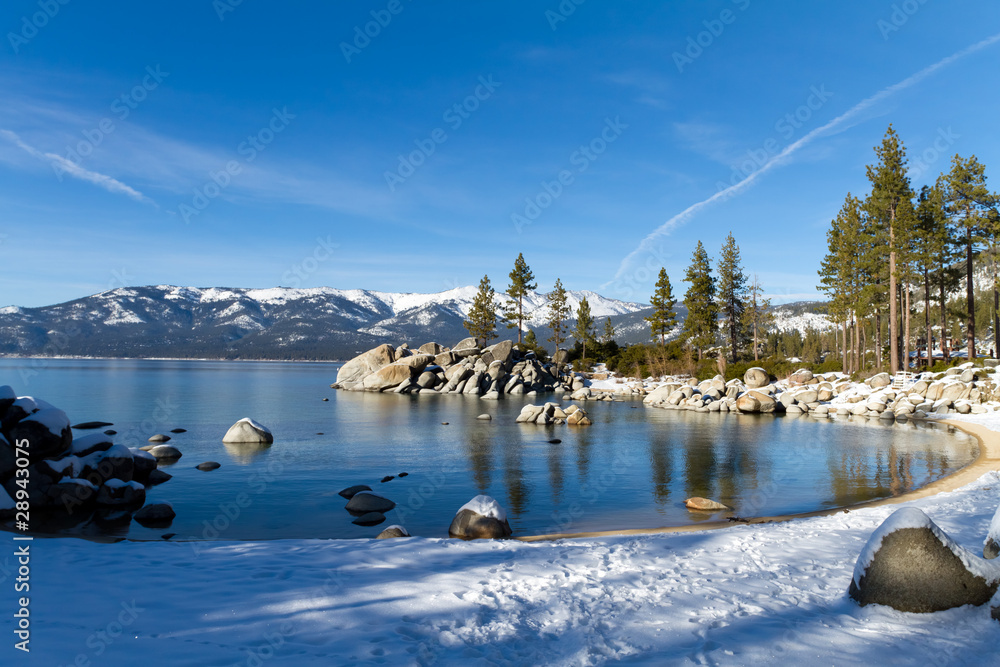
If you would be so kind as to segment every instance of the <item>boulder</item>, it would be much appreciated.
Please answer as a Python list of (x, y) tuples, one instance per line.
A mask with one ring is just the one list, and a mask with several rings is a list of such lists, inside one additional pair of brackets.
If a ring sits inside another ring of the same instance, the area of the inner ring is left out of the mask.
[(386, 518), (382, 512), (368, 512), (359, 516), (351, 522), (360, 526), (373, 526), (384, 522)]
[(159, 445), (150, 449), (149, 453), (159, 461), (164, 460), (170, 461), (178, 459), (182, 457), (182, 453), (175, 447), (171, 445)]
[(394, 363), (383, 367), (370, 375), (366, 376), (362, 382), (362, 387), (367, 391), (381, 391), (395, 387), (406, 381), (412, 381), (418, 372), (413, 366), (403, 363)]
[(115, 479), (111, 479), (103, 484), (98, 491), (96, 500), (98, 505), (109, 506), (141, 506), (145, 501), (146, 494), (144, 486), (135, 481), (125, 482)]
[(418, 387), (432, 389), (438, 386), (439, 380), (436, 374), (425, 370), (417, 379), (415, 383)]
[(752, 367), (747, 370), (744, 375), (743, 381), (746, 387), (751, 389), (758, 388), (765, 386), (770, 382), (769, 374), (763, 368), (757, 367)]
[(507, 340), (486, 348), (482, 351), (481, 358), (488, 365), (497, 360), (506, 366), (511, 359), (513, 351), (513, 341)]
[(128, 448), (133, 458), (133, 479), (144, 484), (151, 474), (157, 467), (157, 458), (148, 452), (133, 448)]
[(571, 395), (571, 400), (588, 400), (592, 395), (591, 389), (587, 387), (583, 387), (575, 391)]
[(83, 457), (98, 451), (105, 451), (111, 448), (113, 443), (110, 437), (104, 434), (91, 434), (75, 438), (72, 442), (70, 449), (72, 455)]
[(963, 395), (968, 389), (966, 385), (960, 382), (953, 382), (944, 386), (940, 395), (940, 399), (955, 400), (963, 397)]
[(685, 506), (689, 509), (704, 511), (717, 511), (728, 510), (732, 508), (713, 500), (701, 497), (693, 497), (685, 500)]
[(155, 469), (150, 472), (144, 486), (152, 486), (164, 483), (172, 478), (172, 475), (160, 469)]
[(367, 485), (362, 484), (360, 485), (355, 485), (344, 489), (339, 492), (339, 495), (346, 499), (350, 500), (355, 495), (360, 492), (365, 491), (372, 491), (371, 487)]
[(477, 416), (477, 420), (486, 421), (490, 421), (492, 420), (492, 416), (488, 413), (484, 413)]
[(350, 512), (358, 514), (363, 514), (373, 512), (383, 513), (392, 510), (396, 505), (393, 501), (369, 491), (358, 491), (348, 502), (346, 508)]
[(918, 508), (903, 508), (895, 512), (872, 534), (858, 559), (848, 594), (862, 606), (870, 604), (883, 604), (900, 611), (922, 613), (944, 610), (968, 604), (979, 606), (988, 602), (997, 591), (1000, 569), (958, 545)]
[(387, 344), (383, 344), (364, 353), (345, 363), (338, 372), (336, 383), (347, 388), (352, 384), (360, 383), (366, 376), (395, 361), (395, 351), (393, 347)]
[(390, 539), (395, 538), (410, 537), (410, 535), (404, 527), (397, 525), (393, 525), (383, 530), (375, 539)]
[(170, 524), (176, 516), (176, 513), (170, 504), (165, 502), (153, 503), (144, 506), (133, 515), (134, 520), (144, 526), (159, 527), (164, 527)]
[(0, 388), (0, 414), (3, 414), (17, 399), (16, 393), (10, 385), (2, 385)]
[(105, 480), (116, 479), (126, 482), (132, 481), (135, 467), (133, 454), (128, 448), (123, 445), (115, 445), (99, 455), (100, 461), (97, 468), (102, 472), (102, 476)]
[(871, 388), (876, 389), (885, 387), (892, 383), (892, 378), (889, 373), (882, 372), (884, 373), (879, 373), (866, 380), (866, 382)]
[(491, 496), (478, 495), (459, 509), (449, 528), (449, 536), (464, 539), (494, 539), (510, 537), (512, 533), (505, 512)]
[(69, 452), (73, 438), (70, 422), (65, 412), (55, 408), (46, 408), (33, 413), (18, 421), (11, 429), (9, 435), (9, 441), (14, 443), (20, 440), (29, 440), (28, 458), (33, 461), (48, 458), (55, 458)]
[(148, 438), (148, 442), (155, 443), (163, 443), (167, 442), (171, 440), (171, 436), (164, 434), (156, 434)]
[(805, 369), (799, 369), (789, 376), (789, 382), (796, 384), (804, 384), (812, 380), (814, 376), (811, 370)]
[(436, 356), (444, 352), (445, 352), (445, 347), (435, 342), (429, 342), (420, 346), (417, 351), (418, 353)]
[(213, 461), (207, 461), (197, 465), (196, 469), (203, 471), (212, 471), (217, 469), (221, 467), (220, 463)]
[(249, 418), (243, 418), (233, 425), (224, 436), (222, 440), (225, 444), (251, 443), (266, 444), (272, 444), (274, 440), (271, 432), (268, 428)]

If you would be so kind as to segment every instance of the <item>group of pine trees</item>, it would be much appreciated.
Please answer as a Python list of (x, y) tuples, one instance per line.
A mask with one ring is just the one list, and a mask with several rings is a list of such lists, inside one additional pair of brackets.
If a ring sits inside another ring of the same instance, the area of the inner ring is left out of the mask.
[[(967, 158), (954, 155), (949, 172), (941, 173), (932, 185), (924, 185), (915, 193), (908, 176), (905, 145), (890, 124), (881, 144), (875, 148), (875, 163), (866, 168), (871, 190), (863, 199), (849, 193), (827, 234), (828, 250), (819, 270), (820, 289), (830, 297), (830, 317), (841, 331), (837, 341), (844, 372), (855, 372), (867, 367), (883, 367), (886, 346), (891, 373), (908, 368), (911, 350), (926, 352), (921, 356), (929, 366), (936, 341), (946, 359), (951, 355), (948, 344), (954, 323), (948, 306), (949, 294), (960, 280), (953, 266), (961, 265), (965, 284), (964, 327), (966, 355), (969, 359), (976, 357), (977, 306), (974, 292), (973, 259), (986, 247), (993, 258), (993, 331), (1000, 329), (997, 312), (1000, 301), (995, 263), (1000, 224), (997, 194), (988, 191), (984, 167), (974, 155)], [(914, 322), (916, 295), (922, 292), (923, 323)], [(931, 318), (931, 300), (937, 300), (937, 317)]]
[[(500, 303), (487, 274), (482, 278), (472, 306), (464, 325), (472, 337), (485, 344), (498, 337), (497, 326), (503, 323), (509, 328), (516, 328), (518, 332), (518, 344), (529, 350), (545, 354), (532, 329), (524, 335), (524, 323), (527, 319), (524, 310), (524, 298), (537, 287), (534, 275), (521, 253), (518, 257), (509, 276), (510, 282), (503, 294), (504, 302)], [(553, 290), (546, 295), (546, 315), (545, 324), (553, 334), (547, 339), (558, 349), (571, 337), (582, 344), (584, 362), (588, 343), (596, 342), (596, 324), (586, 297), (581, 299), (575, 314), (575, 325), (571, 330), (570, 323), (573, 312), (567, 292), (560, 279), (556, 279)], [(609, 318), (604, 323), (604, 343), (614, 339), (614, 329)]]
[[(721, 315), (723, 322), (721, 343), (732, 361), (737, 361), (740, 353), (752, 342), (752, 349), (755, 360), (759, 358), (760, 342), (771, 321), (769, 300), (764, 298), (760, 284), (755, 275), (752, 282), (743, 270), (739, 247), (730, 232), (721, 250), (716, 276), (712, 272), (712, 262), (701, 241), (697, 242), (691, 263), (687, 268), (683, 280), (689, 285), (682, 300), (687, 312), (680, 337), (702, 359), (705, 350), (719, 345), (720, 331), (719, 321)], [(675, 302), (670, 281), (665, 268), (661, 268), (651, 300), (653, 311), (646, 319), (650, 323), (651, 335), (663, 347), (668, 334), (676, 325)]]

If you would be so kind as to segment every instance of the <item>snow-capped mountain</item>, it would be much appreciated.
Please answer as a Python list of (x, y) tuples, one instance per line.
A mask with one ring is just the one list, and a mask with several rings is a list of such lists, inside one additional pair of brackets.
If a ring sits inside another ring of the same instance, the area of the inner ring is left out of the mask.
[[(434, 294), (395, 293), (327, 288), (293, 289), (280, 287), (264, 289), (180, 287), (163, 285), (119, 288), (61, 304), (38, 308), (7, 307), (0, 309), (0, 354), (57, 356), (162, 357), (210, 357), (345, 359), (383, 342), (419, 344), (432, 340), (451, 345), (467, 335), (463, 322), (475, 299), (476, 287), (461, 287)], [(574, 311), (585, 296), (599, 325), (605, 317), (630, 320), (649, 306), (615, 300), (587, 291), (568, 291), (568, 301)], [(526, 297), (524, 307), (528, 325), (535, 329), (541, 341), (550, 335), (544, 326), (546, 295), (534, 292)], [(502, 337), (514, 336), (514, 330), (500, 330)]]

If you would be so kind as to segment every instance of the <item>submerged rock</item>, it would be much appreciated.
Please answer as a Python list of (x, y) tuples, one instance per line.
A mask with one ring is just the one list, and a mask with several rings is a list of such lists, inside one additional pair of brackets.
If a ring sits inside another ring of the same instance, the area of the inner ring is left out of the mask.
[(713, 500), (701, 497), (693, 497), (685, 500), (685, 506), (689, 509), (704, 511), (717, 511), (730, 510), (731, 508), (723, 504)]
[(152, 503), (143, 507), (134, 514), (133, 519), (144, 526), (165, 527), (170, 524), (177, 514), (169, 503), (163, 502), (158, 503)]
[(388, 539), (406, 537), (410, 537), (410, 535), (404, 527), (397, 525), (393, 525), (383, 530), (375, 539)]
[(339, 492), (339, 495), (346, 499), (350, 500), (355, 495), (360, 492), (365, 491), (372, 491), (371, 487), (367, 485), (362, 484), (360, 485), (355, 485), (344, 489)]
[(387, 512), (395, 508), (396, 504), (392, 501), (382, 496), (373, 493), (369, 491), (360, 491), (353, 496), (347, 504), (346, 509), (351, 512), (360, 514), (372, 512)]
[(202, 471), (209, 471), (216, 470), (222, 466), (217, 462), (211, 461), (207, 461), (197, 465), (196, 468)]

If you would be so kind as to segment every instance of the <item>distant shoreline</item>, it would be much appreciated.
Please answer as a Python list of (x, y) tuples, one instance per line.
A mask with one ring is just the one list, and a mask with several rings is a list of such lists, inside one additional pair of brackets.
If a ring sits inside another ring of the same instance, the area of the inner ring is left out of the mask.
[(46, 360), (114, 360), (118, 361), (133, 360), (158, 361), (204, 361), (235, 362), (298, 363), (325, 363), (330, 364), (343, 363), (347, 360), (281, 359), (240, 359), (218, 358), (170, 357), (101, 357), (68, 355), (52, 356), (42, 356), (0, 355), (0, 360), (11, 359), (29, 360), (33, 359)]

